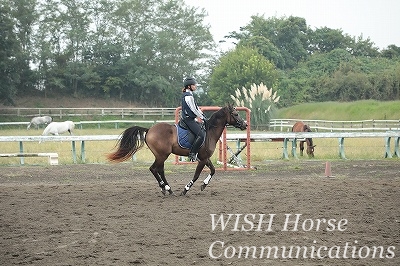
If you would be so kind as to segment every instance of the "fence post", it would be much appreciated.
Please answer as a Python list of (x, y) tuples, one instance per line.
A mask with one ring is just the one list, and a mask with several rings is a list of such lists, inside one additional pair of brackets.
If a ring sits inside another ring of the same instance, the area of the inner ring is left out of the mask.
[(84, 164), (85, 162), (85, 156), (86, 158), (85, 151), (85, 142), (83, 139), (81, 142), (81, 160)]
[[(23, 143), (21, 140), (19, 143), (20, 153), (23, 153)], [(24, 156), (20, 157), (20, 164), (23, 165), (24, 163), (24, 157), (22, 157)]]
[(391, 152), (390, 149), (390, 143), (391, 137), (385, 137), (385, 153), (384, 158), (392, 158)]
[(76, 165), (77, 161), (76, 150), (75, 141), (71, 141), (72, 147), (72, 153), (73, 161)]
[(344, 151), (344, 138), (342, 137), (340, 138), (339, 139), (339, 157), (342, 159), (346, 159)]
[(394, 142), (394, 147), (395, 145), (394, 150), (394, 155), (398, 157), (398, 158), (400, 157), (399, 148), (399, 143), (400, 137), (395, 137)]
[(288, 140), (286, 137), (283, 142), (283, 156), (282, 154), (283, 159), (289, 159), (287, 149), (287, 144)]
[(292, 141), (292, 146), (291, 155), (295, 158), (297, 159), (298, 157), (296, 152), (297, 148), (297, 140), (295, 137)]

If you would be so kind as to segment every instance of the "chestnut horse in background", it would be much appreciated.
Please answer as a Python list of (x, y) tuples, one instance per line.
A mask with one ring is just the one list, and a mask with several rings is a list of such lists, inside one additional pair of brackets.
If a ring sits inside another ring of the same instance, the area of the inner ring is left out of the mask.
[[(314, 157), (314, 147), (317, 146), (313, 144), (313, 142), (312, 138), (306, 138), (305, 141), (300, 141), (300, 155), (303, 156), (304, 146), (304, 142), (307, 142), (307, 153), (309, 157)], [(297, 122), (293, 125), (292, 130), (292, 132), (312, 132), (310, 127), (302, 122)]]

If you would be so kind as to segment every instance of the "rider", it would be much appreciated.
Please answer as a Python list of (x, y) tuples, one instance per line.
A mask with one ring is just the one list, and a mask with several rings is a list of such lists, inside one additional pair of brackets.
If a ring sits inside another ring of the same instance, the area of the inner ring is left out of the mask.
[(187, 125), (191, 132), (195, 135), (195, 139), (191, 149), (188, 156), (191, 162), (197, 161), (197, 155), (201, 145), (203, 142), (205, 137), (205, 133), (202, 129), (200, 125), (195, 119), (198, 117), (204, 121), (206, 118), (203, 113), (198, 107), (193, 96), (193, 91), (197, 90), (197, 84), (196, 80), (192, 77), (185, 78), (183, 83), (184, 87), (182, 91), (182, 105), (181, 120)]

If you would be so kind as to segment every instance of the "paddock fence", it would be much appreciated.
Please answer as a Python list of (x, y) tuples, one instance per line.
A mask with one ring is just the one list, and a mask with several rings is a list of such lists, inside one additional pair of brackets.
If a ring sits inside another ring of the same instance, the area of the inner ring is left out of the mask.
[[(342, 159), (347, 159), (345, 153), (345, 144), (344, 140), (347, 138), (377, 138), (384, 139), (382, 154), (384, 158), (390, 158), (395, 157), (400, 158), (399, 144), (400, 136), (400, 131), (388, 131), (386, 132), (290, 132), (268, 133), (251, 133), (249, 142), (247, 134), (227, 133), (224, 141), (233, 141), (237, 143), (236, 151), (228, 146), (227, 148), (232, 154), (232, 158), (225, 158), (230, 161), (234, 158), (236, 162), (241, 161), (240, 154), (245, 147), (241, 146), (241, 143), (249, 143), (257, 141), (279, 141), (283, 142), (282, 151), (282, 159), (289, 159), (289, 154), (288, 143), (292, 143), (291, 155), (297, 159), (296, 150), (296, 142), (308, 138), (338, 138), (338, 156)], [(21, 157), (20, 163), (24, 165), (24, 142), (71, 142), (72, 158), (74, 163), (86, 163), (85, 143), (89, 141), (115, 141), (119, 139), (121, 135), (89, 135), (81, 136), (71, 135), (63, 136), (59, 136), (0, 136), (0, 142), (14, 142), (19, 144), (19, 150), (13, 154), (8, 152), (8, 156), (17, 156)], [(392, 138), (394, 141), (394, 146), (393, 153), (390, 145)], [(80, 155), (76, 146), (80, 144)], [(249, 153), (244, 156), (250, 156)], [(247, 157), (246, 161), (250, 161)]]
[[(396, 131), (396, 130), (400, 131), (400, 120), (370, 120), (348, 121), (313, 120), (291, 119), (272, 119), (267, 127), (270, 131), (289, 132), (296, 121), (302, 121), (310, 126), (313, 132), (383, 132), (392, 130)], [(150, 124), (150, 125), (161, 122), (174, 123), (175, 121), (172, 115), (168, 115), (172, 119), (165, 119), (153, 120), (147, 119), (133, 120), (129, 119), (111, 120), (96, 120), (80, 121), (74, 122), (76, 127), (77, 128), (82, 129), (86, 126), (91, 125), (96, 125), (97, 128), (101, 128), (102, 125), (107, 125), (112, 124), (115, 129), (119, 128), (123, 125), (132, 124)], [(29, 120), (25, 122), (0, 122), (0, 130), (4, 127), (25, 127), (29, 124)], [(146, 118), (146, 116), (141, 115), (141, 118)], [(161, 113), (158, 114), (162, 117)]]
[(375, 119), (367, 120), (343, 121), (319, 120), (314, 120), (292, 119), (271, 119), (268, 127), (272, 131), (279, 131), (283, 132), (287, 131), (291, 131), (292, 126), (298, 121), (301, 121), (309, 125), (312, 131), (319, 132), (341, 132), (364, 131), (370, 131), (375, 132), (379, 131), (400, 130), (400, 120), (373, 120)]
[(0, 108), (0, 116), (6, 116), (29, 117), (31, 118), (37, 116), (51, 116), (60, 119), (71, 117), (103, 116), (120, 116), (122, 120), (126, 117), (140, 117), (144, 119), (155, 116), (160, 117), (163, 119), (166, 117), (174, 117), (175, 108)]
[[(175, 115), (176, 108), (130, 108), (125, 108), (0, 108), (0, 116), (21, 117), (26, 117), (28, 121), (22, 122), (0, 122), (0, 126), (16, 126), (27, 125), (32, 117), (50, 115), (56, 120), (64, 121), (68, 119), (75, 120), (74, 117), (121, 117), (121, 120), (95, 121), (85, 120), (75, 123), (81, 128), (86, 124), (95, 124), (100, 128), (102, 124), (106, 124), (113, 123), (117, 129), (121, 123), (143, 123), (152, 124), (162, 121), (172, 122)], [(382, 132), (390, 130), (400, 130), (400, 119), (396, 120), (366, 120), (344, 121), (320, 120), (306, 120), (300, 119), (271, 119), (269, 124), (259, 126), (260, 129), (267, 131), (273, 131), (288, 132), (296, 121), (302, 121), (310, 126), (313, 132), (342, 132), (363, 131)]]

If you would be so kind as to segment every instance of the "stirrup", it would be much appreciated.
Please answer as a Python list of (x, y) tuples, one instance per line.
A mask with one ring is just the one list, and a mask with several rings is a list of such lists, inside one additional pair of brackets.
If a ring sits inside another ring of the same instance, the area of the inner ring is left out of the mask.
[(193, 153), (189, 153), (189, 155), (188, 156), (190, 161), (193, 162), (197, 161), (198, 160), (197, 155), (198, 154)]

